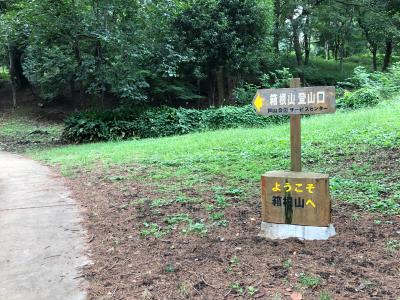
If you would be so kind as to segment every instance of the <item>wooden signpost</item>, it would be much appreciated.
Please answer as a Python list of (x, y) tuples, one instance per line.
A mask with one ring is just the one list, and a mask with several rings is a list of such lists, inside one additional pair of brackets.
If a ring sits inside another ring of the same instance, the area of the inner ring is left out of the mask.
[(335, 94), (335, 87), (314, 87), (300, 88), (300, 78), (291, 79), (290, 88), (278, 89), (258, 90), (253, 102), (256, 112), (261, 115), (290, 115), (291, 171), (276, 171), (268, 172), (262, 176), (261, 182), (262, 192), (262, 231), (261, 235), (270, 238), (284, 238), (295, 237), (303, 239), (326, 239), (335, 234), (331, 221), (331, 204), (329, 192), (329, 176), (326, 174), (302, 172), (301, 157), (301, 114), (313, 114), (334, 113), (336, 109)]

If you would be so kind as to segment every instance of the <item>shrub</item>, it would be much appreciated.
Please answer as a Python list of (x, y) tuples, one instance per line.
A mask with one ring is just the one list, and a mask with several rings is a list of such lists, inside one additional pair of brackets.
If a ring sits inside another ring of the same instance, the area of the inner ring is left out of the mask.
[(245, 105), (251, 102), (257, 92), (258, 86), (248, 83), (243, 83), (242, 85), (235, 88), (233, 92), (233, 97), (237, 105)]
[(130, 138), (134, 136), (135, 128), (134, 123), (126, 121), (115, 120), (111, 121), (105, 121), (99, 118), (91, 118), (87, 115), (83, 114), (77, 114), (66, 120), (62, 135), (62, 139), (69, 142), (78, 143), (101, 141), (109, 140), (124, 139)]
[(201, 111), (190, 109), (185, 109), (181, 108), (177, 109), (168, 107), (151, 109), (146, 111), (136, 120), (136, 126), (138, 134), (143, 138), (168, 136), (184, 134), (196, 131), (200, 129), (202, 125)]
[(175, 135), (180, 135), (198, 131), (240, 127), (262, 127), (272, 123), (280, 123), (288, 118), (282, 116), (264, 117), (255, 115), (254, 111), (251, 105), (240, 107), (227, 106), (215, 109), (200, 110), (190, 109), (165, 107), (148, 109), (141, 112), (121, 109), (101, 112), (92, 111), (74, 114), (70, 118), (66, 120), (62, 138), (67, 142), (79, 143), (111, 140), (120, 139), (128, 139), (134, 137), (147, 138), (151, 138)]
[(346, 91), (343, 97), (339, 99), (337, 104), (338, 108), (352, 108), (352, 109), (370, 106), (376, 106), (379, 102), (379, 93), (376, 89), (372, 88), (362, 88), (353, 92)]
[(283, 69), (261, 75), (259, 79), (260, 86), (253, 84), (244, 82), (233, 90), (233, 95), (236, 105), (245, 105), (251, 103), (256, 93), (258, 88), (284, 88), (289, 86), (289, 82), (293, 77), (288, 68), (283, 68)]

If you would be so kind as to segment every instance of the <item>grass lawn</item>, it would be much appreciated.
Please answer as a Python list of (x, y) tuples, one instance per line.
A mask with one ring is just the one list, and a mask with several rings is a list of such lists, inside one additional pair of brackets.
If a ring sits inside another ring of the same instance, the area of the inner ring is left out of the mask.
[(376, 107), (353, 111), (340, 111), (335, 114), (303, 118), (302, 129), (304, 170), (331, 174), (331, 192), (333, 199), (333, 219), (338, 235), (328, 241), (304, 242), (294, 240), (272, 241), (258, 238), (260, 219), (260, 175), (266, 171), (289, 168), (290, 152), (288, 124), (258, 129), (237, 129), (206, 132), (174, 137), (68, 146), (29, 152), (32, 157), (57, 167), (66, 176), (74, 195), (83, 207), (84, 220), (88, 233), (93, 264), (85, 270), (85, 278), (90, 282), (89, 299), (229, 299), (238, 298), (289, 299), (300, 294), (306, 299), (397, 299), (400, 295), (398, 283), (400, 266), (400, 238), (398, 233), (400, 208), (400, 102), (398, 97)]
[(54, 146), (56, 141), (58, 140), (62, 130), (62, 124), (53, 122), (47, 122), (33, 117), (30, 111), (22, 108), (12, 111), (0, 113), (0, 150), (23, 152), (27, 149), (42, 149)]
[[(166, 180), (173, 179), (183, 186), (191, 186), (198, 183), (211, 182), (217, 178), (223, 178), (232, 190), (238, 186), (246, 192), (259, 182), (260, 175), (266, 171), (284, 169), (289, 169), (290, 157), (289, 128), (288, 124), (260, 129), (236, 129), (199, 133), (182, 136), (153, 139), (91, 144), (55, 148), (48, 151), (31, 153), (33, 157), (61, 167), (62, 172), (66, 175), (74, 175), (74, 171), (82, 168), (93, 169), (100, 165), (106, 169), (136, 163), (148, 168), (145, 178), (140, 178), (140, 169), (132, 169), (126, 175), (126, 179), (145, 180), (151, 178), (157, 180)], [(330, 173), (333, 195), (367, 209), (376, 210), (387, 213), (399, 213), (400, 187), (399, 176), (400, 168), (394, 168), (398, 161), (391, 161), (386, 155), (400, 146), (400, 104), (399, 99), (382, 103), (378, 107), (348, 112), (340, 111), (335, 114), (303, 118), (302, 131), (303, 162), (305, 171)], [(393, 167), (393, 171), (388, 174), (376, 168), (377, 164)], [(384, 202), (381, 195), (385, 195)]]

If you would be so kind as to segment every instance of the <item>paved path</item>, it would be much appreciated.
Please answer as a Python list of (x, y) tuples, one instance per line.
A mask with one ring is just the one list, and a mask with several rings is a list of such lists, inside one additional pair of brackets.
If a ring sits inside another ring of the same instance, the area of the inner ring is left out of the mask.
[(81, 300), (86, 299), (86, 295), (80, 287), (82, 283), (78, 269), (88, 262), (82, 255), (84, 248), (83, 232), (79, 222), (79, 215), (78, 208), (73, 200), (69, 196), (68, 190), (63, 186), (62, 179), (56, 176), (47, 168), (33, 161), (22, 157), (0, 152), (0, 300)]

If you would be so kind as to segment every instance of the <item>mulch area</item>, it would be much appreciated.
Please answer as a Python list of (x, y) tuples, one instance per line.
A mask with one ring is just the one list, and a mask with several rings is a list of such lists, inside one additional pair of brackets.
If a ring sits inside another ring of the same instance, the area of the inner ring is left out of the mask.
[[(303, 299), (397, 299), (400, 295), (400, 251), (389, 251), (387, 241), (400, 240), (400, 216), (386, 216), (364, 212), (342, 202), (333, 206), (333, 222), (339, 234), (328, 241), (307, 241), (291, 240), (273, 241), (259, 238), (261, 211), (258, 196), (253, 196), (245, 202), (225, 208), (225, 218), (230, 222), (228, 227), (212, 227), (204, 237), (194, 234), (183, 234), (180, 227), (159, 238), (140, 236), (144, 221), (162, 224), (165, 216), (178, 213), (188, 213), (195, 219), (205, 219), (207, 213), (200, 204), (179, 203), (154, 209), (147, 204), (132, 205), (136, 199), (155, 199), (161, 195), (150, 186), (129, 181), (112, 182), (104, 177), (100, 167), (96, 171), (88, 172), (82, 171), (78, 177), (68, 180), (74, 196), (82, 205), (85, 225), (88, 232), (90, 259), (94, 262), (83, 271), (89, 283), (89, 299), (244, 299), (251, 298), (247, 288), (251, 286), (257, 290), (251, 297), (261, 299), (290, 299), (302, 295)], [(306, 287), (299, 284), (301, 274), (320, 277), (320, 284), (314, 287)], [(190, 196), (196, 195), (207, 201), (211, 200), (213, 194), (188, 188), (185, 192)], [(329, 294), (332, 298), (320, 298)]]

